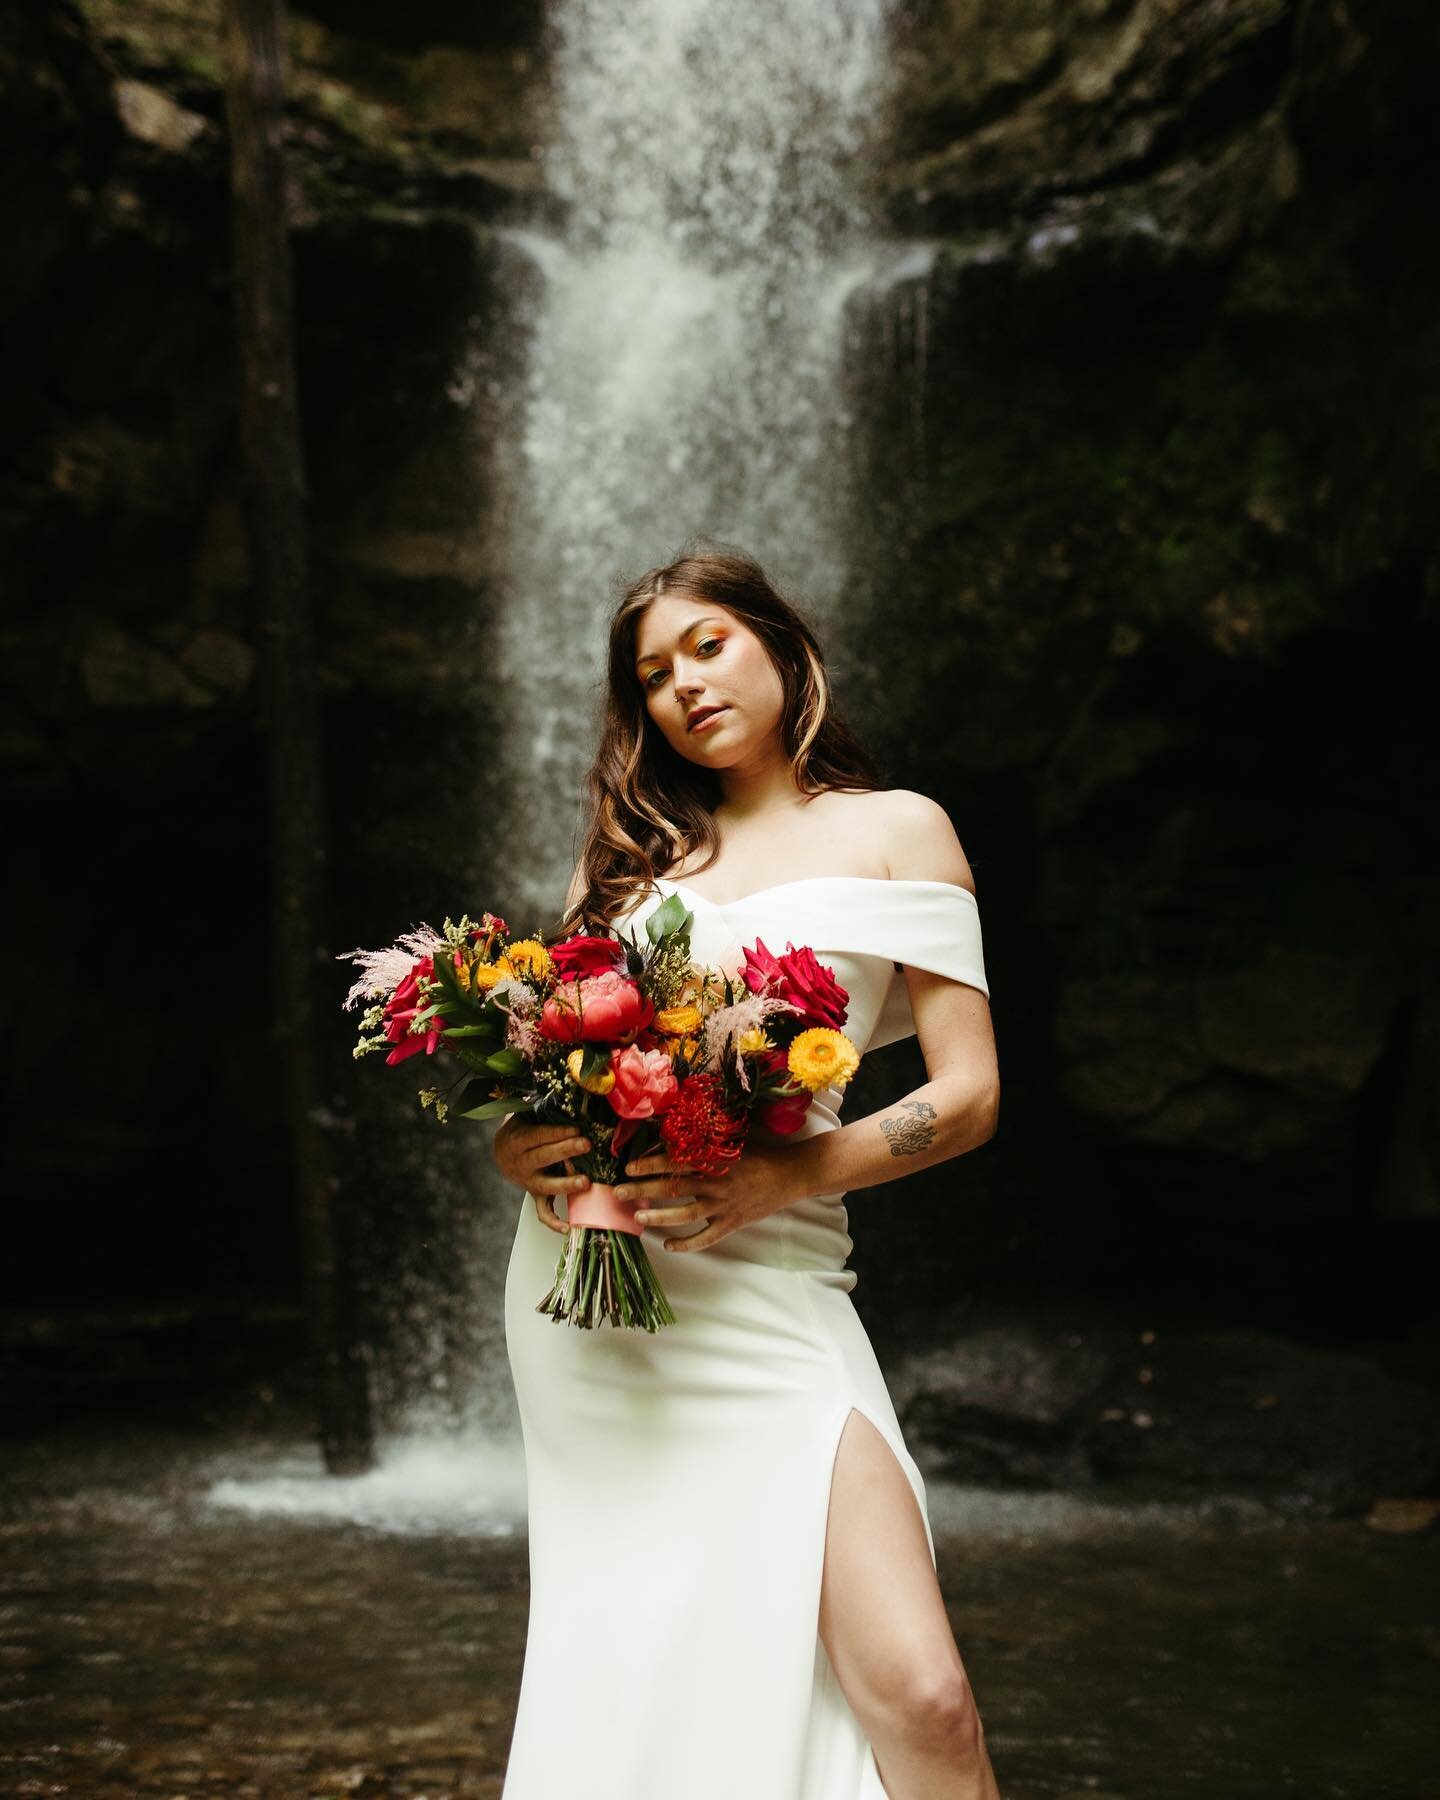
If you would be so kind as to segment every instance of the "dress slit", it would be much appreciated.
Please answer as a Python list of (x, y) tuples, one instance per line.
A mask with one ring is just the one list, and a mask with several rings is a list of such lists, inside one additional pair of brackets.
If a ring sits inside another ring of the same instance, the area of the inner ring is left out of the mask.
[(858, 1800), (887, 1800), (867, 1731), (844, 1692), (820, 1634), (819, 1619), (825, 1548), (839, 1454), (851, 1414), (859, 1414), (875, 1429), (895, 1459), (916, 1500), (934, 1567), (936, 1557), (921, 1478), (902, 1442), (897, 1449), (894, 1432), (868, 1406), (851, 1395), (837, 1406), (826, 1434), (826, 1478), (818, 1532), (817, 1575), (814, 1586), (815, 1636), (812, 1693), (800, 1800), (824, 1800), (834, 1794), (855, 1794)]

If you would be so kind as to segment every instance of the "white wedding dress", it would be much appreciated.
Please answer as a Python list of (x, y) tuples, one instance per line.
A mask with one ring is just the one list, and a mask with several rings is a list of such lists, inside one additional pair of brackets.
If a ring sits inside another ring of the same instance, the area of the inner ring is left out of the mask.
[[(506, 1338), (523, 1431), (528, 1482), (530, 1611), (523, 1675), (502, 1800), (885, 1800), (868, 1737), (840, 1688), (817, 1630), (830, 1485), (841, 1433), (853, 1408), (864, 1414), (890, 1445), (915, 1493), (935, 1560), (922, 1475), (907, 1450), (876, 1356), (849, 1296), (858, 1277), (845, 1266), (852, 1244), (841, 1194), (811, 1197), (731, 1233), (703, 1252), (664, 1254), (661, 1239), (697, 1233), (699, 1224), (647, 1228), (644, 1239), (678, 1321), (655, 1332), (559, 1324), (534, 1309), (551, 1284), (563, 1240), (539, 1222), (530, 1196), (522, 1198), (506, 1283)], [(914, 1033), (902, 961), (986, 991), (978, 907), (969, 890), (942, 882), (819, 875), (719, 904), (666, 879), (614, 923), (644, 944), (643, 917), (674, 890), (690, 910), (693, 959), (738, 973), (742, 945), (810, 945), (850, 994), (845, 1030), (860, 1054)], [(839, 1127), (840, 1091), (817, 1094), (797, 1138)]]

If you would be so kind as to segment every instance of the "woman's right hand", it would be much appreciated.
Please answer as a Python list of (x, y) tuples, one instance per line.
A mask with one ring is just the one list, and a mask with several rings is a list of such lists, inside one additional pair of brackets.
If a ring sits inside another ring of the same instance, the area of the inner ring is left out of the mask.
[[(591, 1149), (591, 1141), (571, 1128), (512, 1114), (503, 1120), (492, 1141), (492, 1151), (497, 1167), (508, 1182), (523, 1188), (533, 1198), (540, 1222), (560, 1234), (568, 1233), (568, 1223), (555, 1213), (554, 1196), (585, 1190), (589, 1185), (589, 1177), (575, 1174), (570, 1158)], [(544, 1171), (558, 1161), (564, 1162), (565, 1175), (548, 1174)]]

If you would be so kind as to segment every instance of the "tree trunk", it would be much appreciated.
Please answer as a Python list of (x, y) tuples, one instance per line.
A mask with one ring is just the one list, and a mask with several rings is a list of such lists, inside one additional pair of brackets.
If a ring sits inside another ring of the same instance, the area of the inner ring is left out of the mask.
[(240, 424), (250, 560), (261, 653), (270, 800), (275, 988), (273, 1015), (291, 1125), (316, 1411), (325, 1464), (333, 1474), (359, 1473), (373, 1464), (373, 1427), (352, 1257), (345, 1256), (331, 1110), (323, 1104), (322, 1051), (337, 1035), (320, 1027), (328, 997), (320, 982), (334, 967), (325, 942), (328, 896), (323, 738), (311, 621), (305, 515), (306, 494), (293, 353), (292, 291), (283, 142), (285, 66), (283, 0), (225, 0), (227, 111), (230, 132)]

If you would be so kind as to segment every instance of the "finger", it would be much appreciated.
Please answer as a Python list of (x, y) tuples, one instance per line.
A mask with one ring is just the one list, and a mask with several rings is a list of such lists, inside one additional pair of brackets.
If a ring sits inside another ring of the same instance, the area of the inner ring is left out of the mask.
[(571, 1139), (577, 1135), (577, 1128), (572, 1124), (551, 1124), (547, 1123), (534, 1127), (526, 1133), (526, 1150), (536, 1151), (556, 1146)]
[(665, 1240), (664, 1247), (667, 1251), (679, 1251), (704, 1250), (727, 1235), (735, 1228), (720, 1218), (710, 1223), (707, 1229), (684, 1238), (673, 1238)]
[(627, 1163), (623, 1167), (623, 1174), (627, 1177), (632, 1176), (667, 1177), (683, 1180), (693, 1181), (706, 1178), (701, 1170), (680, 1168), (658, 1152)]
[(532, 1167), (538, 1170), (565, 1158), (583, 1154), (593, 1146), (588, 1138), (572, 1133), (558, 1139), (550, 1140), (530, 1153), (529, 1160)]
[(688, 1191), (693, 1195), (695, 1184), (708, 1179), (703, 1172), (695, 1170), (675, 1170), (639, 1179), (628, 1178), (615, 1189), (617, 1197), (623, 1199), (639, 1199), (643, 1204), (658, 1201), (675, 1201)]
[(554, 1208), (553, 1200), (547, 1195), (532, 1194), (531, 1197), (535, 1204), (537, 1216), (544, 1226), (563, 1235), (568, 1232), (568, 1225), (559, 1218)]
[(532, 1175), (526, 1182), (528, 1190), (534, 1195), (556, 1196), (583, 1191), (590, 1185), (590, 1178), (582, 1173), (576, 1173), (566, 1158), (566, 1173), (558, 1175)]
[(629, 1180), (615, 1189), (617, 1198), (628, 1200), (637, 1200), (643, 1205), (677, 1201), (684, 1190), (681, 1184), (671, 1177), (660, 1177), (641, 1181)]
[(641, 1209), (635, 1213), (635, 1221), (643, 1225), (666, 1225), (691, 1222), (709, 1217), (705, 1202), (698, 1200), (686, 1205), (667, 1207)]

